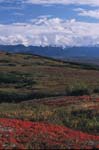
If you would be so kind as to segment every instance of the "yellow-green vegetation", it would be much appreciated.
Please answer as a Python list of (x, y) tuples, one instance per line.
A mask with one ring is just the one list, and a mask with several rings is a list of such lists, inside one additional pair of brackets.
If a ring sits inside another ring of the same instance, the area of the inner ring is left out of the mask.
[(52, 96), (65, 95), (81, 95), (86, 94), (99, 93), (99, 70), (94, 68), (93, 66), (83, 65), (84, 64), (79, 65), (75, 63), (66, 63), (64, 62), (33, 55), (23, 54), (14, 54), (0, 52), (0, 101), (11, 102), (17, 102), (30, 99), (48, 97)]
[[(99, 70), (93, 67), (84, 65), (80, 65), (73, 63), (64, 62), (33, 55), (20, 54), (0, 53), (0, 117), (5, 118), (16, 118), (26, 120), (30, 120), (34, 122), (44, 122), (62, 125), (79, 130), (80, 130), (94, 134), (99, 134), (99, 100), (91, 99), (90, 101), (90, 97), (85, 97), (85, 101), (80, 97), (72, 97), (72, 96), (85, 95), (97, 96), (99, 92)], [(58, 95), (60, 97), (54, 97)], [(55, 99), (53, 102), (53, 97)], [(71, 97), (67, 97), (71, 95)]]
[[(76, 102), (76, 104), (72, 104), (72, 103), (66, 106), (59, 107), (55, 106), (49, 106), (37, 103), (29, 103), (27, 102), (23, 103), (23, 102), (18, 104), (14, 104), (2, 103), (0, 106), (0, 118), (9, 118), (16, 119), (14, 118), (25, 120), (29, 120), (35, 122), (43, 122), (61, 125), (63, 125), (74, 129), (79, 130), (93, 134), (95, 134), (99, 135), (99, 111), (97, 108), (95, 111), (94, 105), (99, 107), (99, 102), (84, 102), (86, 103), (80, 102), (78, 106)], [(90, 108), (92, 107), (88, 107), (92, 105), (94, 107)], [(43, 99), (40, 100), (43, 101)], [(85, 106), (86, 104), (86, 108)]]

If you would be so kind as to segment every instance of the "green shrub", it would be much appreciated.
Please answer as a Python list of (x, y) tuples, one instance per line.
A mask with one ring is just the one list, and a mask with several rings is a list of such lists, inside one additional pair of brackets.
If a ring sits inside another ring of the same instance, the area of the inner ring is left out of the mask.
[(92, 91), (95, 93), (99, 93), (99, 88), (96, 88)]
[(75, 83), (77, 84), (69, 85), (66, 87), (66, 95), (67, 95), (70, 96), (68, 95), (75, 96), (86, 95), (90, 95), (91, 93), (91, 89), (89, 89), (87, 85), (83, 83)]

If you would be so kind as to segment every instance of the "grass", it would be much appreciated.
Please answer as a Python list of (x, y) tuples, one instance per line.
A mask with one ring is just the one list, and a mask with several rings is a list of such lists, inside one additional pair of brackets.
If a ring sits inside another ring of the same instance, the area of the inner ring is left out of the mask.
[[(33, 122), (44, 123), (49, 123), (53, 125), (59, 125), (67, 127), (71, 129), (86, 132), (95, 135), (99, 135), (99, 97), (98, 99), (99, 93), (99, 72), (98, 68), (94, 68), (94, 66), (90, 66), (73, 63), (64, 62), (33, 55), (14, 54), (6, 53), (1, 53), (0, 56), (0, 118), (8, 118), (13, 119), (28, 120)], [(41, 149), (41, 142), (39, 145)]]
[[(57, 106), (50, 106), (42, 104), (34, 103), (35, 102), (31, 103), (26, 102), (24, 103), (14, 104), (2, 103), (0, 106), (0, 117), (5, 118), (15, 118), (25, 120), (29, 120), (35, 122), (42, 122), (51, 123), (57, 125), (61, 125), (74, 129), (79, 130), (90, 133), (95, 135), (95, 134), (99, 135), (99, 110), (97, 110), (93, 107), (91, 110), (88, 104), (87, 104), (86, 103), (86, 100), (83, 104), (82, 101), (80, 101), (78, 106), (78, 103), (72, 104), (74, 103), (69, 104), (66, 106), (59, 107)], [(98, 105), (99, 107), (99, 102), (95, 103), (93, 99), (93, 106), (95, 105)], [(85, 103), (87, 105), (87, 107), (84, 107)], [(41, 102), (43, 102), (43, 99), (41, 99)], [(91, 104), (91, 101), (88, 103)]]
[[(54, 96), (59, 95), (81, 95), (88, 94), (99, 93), (98, 86), (99, 88), (99, 72), (97, 68), (95, 71), (94, 66), (83, 65), (75, 63), (71, 63), (59, 61), (54, 60), (43, 57), (33, 55), (19, 54), (1, 53), (0, 56), (0, 101), (4, 100), (5, 99), (2, 93), (2, 89), (7, 101), (9, 101), (8, 99), (10, 99), (10, 102), (14, 101), (13, 100), (13, 99), (21, 101), (22, 93), (24, 98), (22, 98), (22, 100), (24, 99), (25, 100), (37, 98)], [(9, 97), (7, 91), (10, 91), (10, 98)], [(24, 96), (24, 91), (27, 96)], [(14, 93), (13, 95), (13, 91), (14, 89)], [(14, 99), (14, 95), (15, 93), (15, 97)], [(13, 64), (15, 65), (10, 65)]]

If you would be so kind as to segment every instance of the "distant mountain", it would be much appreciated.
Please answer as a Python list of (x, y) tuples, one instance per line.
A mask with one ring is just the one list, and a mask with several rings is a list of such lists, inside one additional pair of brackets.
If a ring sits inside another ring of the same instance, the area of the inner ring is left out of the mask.
[(64, 60), (70, 59), (71, 60), (77, 61), (77, 60), (81, 61), (88, 60), (92, 60), (94, 61), (97, 57), (97, 61), (99, 62), (98, 57), (99, 59), (99, 48), (98, 46), (94, 47), (68, 47), (64, 48), (60, 47), (53, 47), (49, 46), (45, 47), (39, 46), (40, 47), (36, 46), (29, 46), (27, 47), (23, 45), (0, 45), (0, 50), (3, 51), (15, 53), (28, 53), (35, 54), (43, 56), (51, 57)]

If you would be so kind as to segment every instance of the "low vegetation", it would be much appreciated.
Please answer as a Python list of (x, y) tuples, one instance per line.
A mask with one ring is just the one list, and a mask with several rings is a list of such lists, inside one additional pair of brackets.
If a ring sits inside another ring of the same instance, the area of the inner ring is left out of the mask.
[(69, 149), (99, 149), (99, 97), (99, 70), (93, 67), (74, 63), (67, 63), (37, 56), (19, 54), (1, 53), (0, 56), (0, 148), (5, 149)]
[[(19, 54), (1, 53), (0, 56), (0, 102), (13, 102), (17, 101), (17, 102), (25, 100), (31, 100), (29, 99), (48, 97), (54, 96), (69, 95), (73, 95), (77, 96), (82, 95), (87, 95), (98, 94), (99, 92), (98, 88), (99, 86), (99, 71), (94, 69), (91, 65), (90, 67), (89, 65), (90, 69), (86, 68), (86, 65), (83, 65), (75, 63), (66, 63), (61, 61), (57, 61), (52, 59), (48, 59), (44, 57), (28, 55), (24, 54)], [(15, 65), (10, 65), (13, 64)]]
[(44, 99), (36, 100), (27, 102), (23, 102), (18, 104), (8, 104), (2, 103), (0, 106), (0, 117), (7, 118), (14, 118), (36, 122), (44, 122), (56, 124), (61, 125), (86, 132), (88, 133), (95, 134), (99, 134), (99, 111), (98, 109), (99, 105), (99, 101), (97, 101), (97, 98), (85, 97), (77, 97), (79, 98), (74, 97), (70, 97), (66, 96), (68, 97), (53, 98), (48, 99), (50, 100)]

